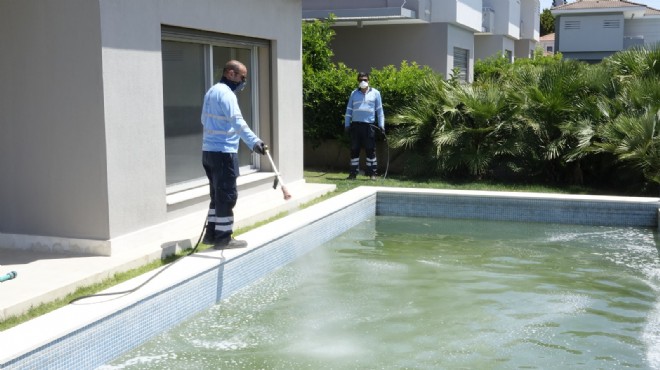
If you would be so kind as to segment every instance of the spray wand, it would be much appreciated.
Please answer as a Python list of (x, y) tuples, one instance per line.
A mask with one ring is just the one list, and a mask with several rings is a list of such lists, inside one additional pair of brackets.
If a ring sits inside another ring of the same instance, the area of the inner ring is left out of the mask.
[(267, 145), (265, 145), (265, 150), (264, 150), (267, 156), (276, 175), (276, 177), (273, 184), (273, 189), (276, 189), (278, 184), (279, 183), (285, 200), (289, 200), (292, 196), (291, 195), (286, 188), (285, 184), (284, 184), (271, 156)]

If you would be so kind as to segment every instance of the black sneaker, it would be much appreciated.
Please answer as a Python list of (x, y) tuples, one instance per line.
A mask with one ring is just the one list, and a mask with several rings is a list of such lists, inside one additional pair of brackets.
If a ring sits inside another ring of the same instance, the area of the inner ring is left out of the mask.
[(219, 240), (214, 243), (213, 248), (219, 250), (225, 249), (229, 249), (242, 248), (247, 247), (248, 243), (245, 241), (241, 240), (237, 240), (233, 238), (229, 237), (225, 237), (225, 238)]
[(352, 180), (356, 179), (356, 174), (352, 173), (347, 177), (347, 180)]

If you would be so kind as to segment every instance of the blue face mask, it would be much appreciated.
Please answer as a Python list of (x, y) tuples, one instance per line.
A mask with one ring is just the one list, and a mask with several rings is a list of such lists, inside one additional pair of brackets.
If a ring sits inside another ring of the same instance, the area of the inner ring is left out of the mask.
[(226, 84), (231, 90), (235, 92), (239, 92), (243, 90), (245, 87), (245, 81), (239, 82), (234, 82), (229, 80), (223, 76), (220, 82)]

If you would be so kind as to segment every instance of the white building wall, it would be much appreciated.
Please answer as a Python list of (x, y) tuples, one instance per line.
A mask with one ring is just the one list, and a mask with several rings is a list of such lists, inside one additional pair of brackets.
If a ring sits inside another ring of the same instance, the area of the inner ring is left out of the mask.
[(480, 31), (482, 24), (482, 0), (456, 0), (457, 8), (457, 23), (468, 27), (473, 30)]
[(654, 18), (649, 18), (645, 17), (640, 19), (631, 19), (625, 21), (624, 34), (625, 37), (643, 36), (645, 44), (652, 44), (660, 42), (660, 17)]
[(520, 36), (520, 5), (519, 0), (484, 0), (483, 6), (494, 10), (495, 24), (491, 33), (499, 35), (505, 35), (518, 39)]
[(514, 39), (519, 39), (521, 36), (521, 7), (520, 0), (509, 0), (508, 16), (508, 22), (506, 35)]
[(482, 0), (455, 0), (450, 1), (444, 0), (431, 0), (431, 22), (440, 23), (455, 23), (468, 28), (476, 32), (480, 32), (482, 27)]
[(520, 8), (522, 25), (520, 34), (520, 38), (534, 40), (538, 42), (540, 38), (540, 4), (539, 0), (521, 0)]
[(452, 25), (448, 25), (447, 32), (447, 71), (444, 75), (448, 77), (452, 71), (454, 63), (453, 48), (456, 47), (469, 50), (468, 71), (468, 82), (472, 82), (474, 76), (475, 44), (473, 33), (462, 28)]

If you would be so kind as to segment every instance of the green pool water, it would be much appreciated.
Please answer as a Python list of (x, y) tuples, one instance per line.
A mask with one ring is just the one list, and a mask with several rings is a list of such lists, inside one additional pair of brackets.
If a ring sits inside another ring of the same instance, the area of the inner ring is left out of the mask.
[(107, 365), (101, 369), (576, 369), (660, 369), (660, 281), (657, 231), (650, 229), (598, 227), (486, 221), (388, 217), (378, 217), (362, 224), (200, 314)]

